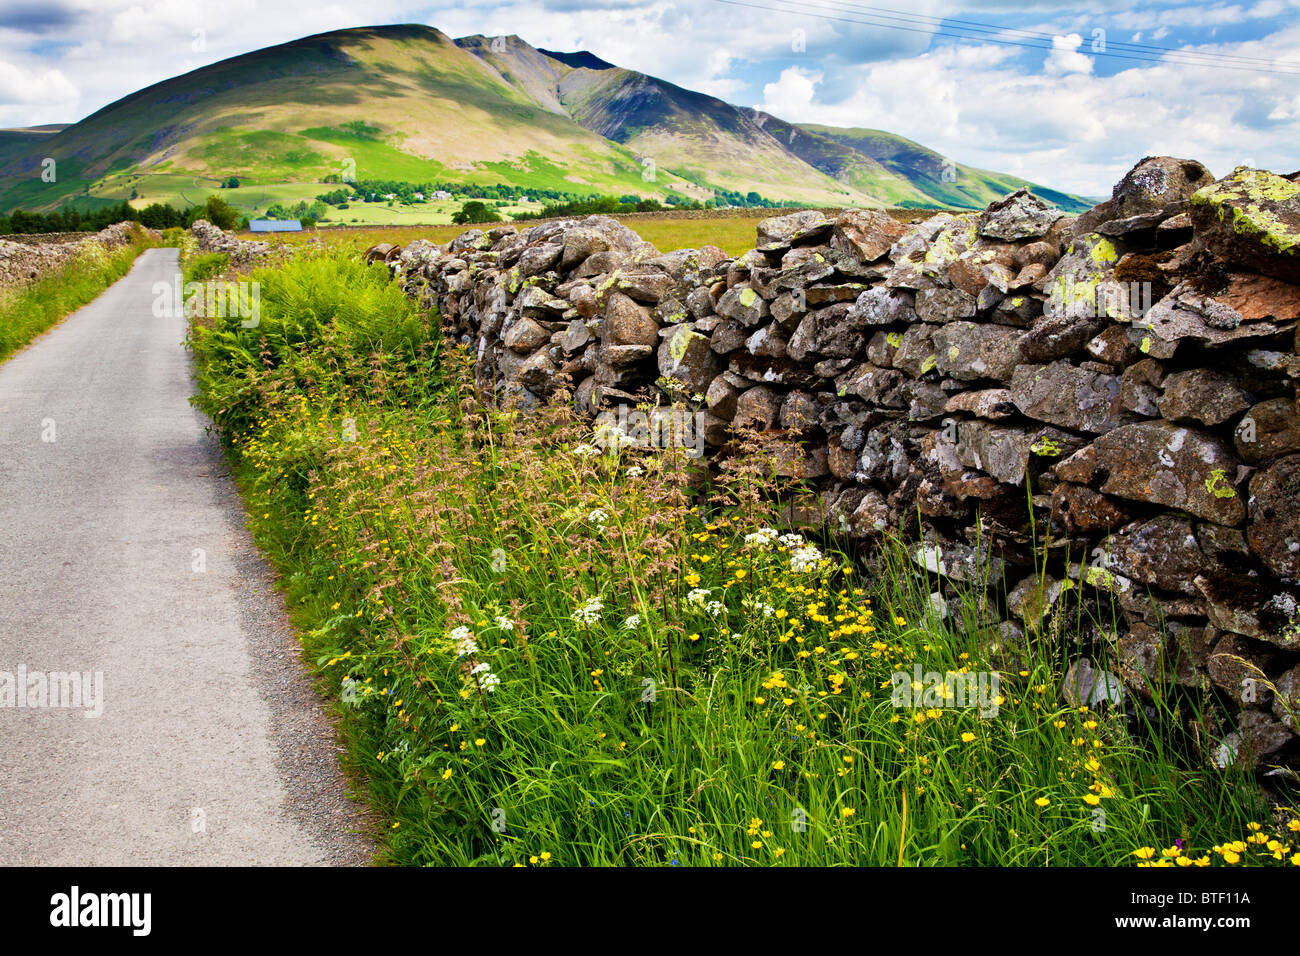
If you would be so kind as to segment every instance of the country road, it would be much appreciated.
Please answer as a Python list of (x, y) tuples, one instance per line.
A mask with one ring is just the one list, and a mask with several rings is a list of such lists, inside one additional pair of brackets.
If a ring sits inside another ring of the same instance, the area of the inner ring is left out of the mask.
[[(193, 388), (182, 317), (153, 315), (154, 283), (175, 280), (177, 251), (156, 248), (143, 253), (127, 277), (0, 367), (0, 850), (5, 865), (365, 865), (374, 849), (339, 769), (334, 732), (306, 675), (274, 579), (244, 526), (244, 510), (204, 417), (187, 402)], [(70, 685), (41, 680), (50, 671), (88, 674), (80, 707), (54, 707)], [(24, 670), (33, 700), (44, 682), (54, 689), (46, 707), (17, 707), (23, 688), (5, 698), (5, 676), (15, 679)], [(93, 700), (96, 674), (102, 674), (102, 699)]]

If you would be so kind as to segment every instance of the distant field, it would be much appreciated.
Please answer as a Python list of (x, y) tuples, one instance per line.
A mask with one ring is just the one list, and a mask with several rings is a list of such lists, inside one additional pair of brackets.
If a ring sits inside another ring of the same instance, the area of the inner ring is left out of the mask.
[[(716, 245), (729, 255), (737, 256), (754, 247), (756, 240), (756, 224), (760, 219), (785, 211), (767, 210), (737, 210), (702, 214), (685, 212), (672, 214), (643, 213), (616, 217), (664, 252), (682, 248), (696, 248), (708, 244)], [(443, 226), (376, 226), (372, 228), (324, 228), (311, 232), (280, 234), (275, 240), (298, 244), (314, 236), (331, 245), (348, 245), (360, 251), (381, 242), (403, 245), (420, 238), (442, 244), (474, 226), (447, 225)], [(928, 217), (933, 212), (912, 210), (889, 210), (890, 214), (905, 222)], [(536, 223), (525, 221), (514, 224), (522, 230)]]

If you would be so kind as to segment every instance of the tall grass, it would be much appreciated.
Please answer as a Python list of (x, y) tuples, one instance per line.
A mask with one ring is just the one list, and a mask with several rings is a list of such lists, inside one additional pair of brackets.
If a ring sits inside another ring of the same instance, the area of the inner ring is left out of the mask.
[(152, 244), (141, 236), (128, 245), (109, 251), (97, 243), (88, 243), (79, 255), (56, 270), (42, 275), (29, 284), (0, 289), (0, 362), (69, 314), (92, 301), (107, 288), (127, 273), (137, 256)]
[(382, 268), (318, 254), (263, 277), (263, 328), (198, 327), (193, 338), (208, 409), (228, 438), (257, 539), (280, 566), (305, 649), (340, 702), (348, 748), (389, 825), (389, 854), (394, 863), (456, 865), (1103, 865), (1150, 862), (1187, 866), (1289, 860), (1300, 821), (1272, 820), (1243, 778), (1209, 771), (1149, 742), (1122, 714), (1070, 707), (1059, 698), (1060, 664), (1051, 653), (1025, 658), (1000, 673), (994, 707), (962, 707), (950, 697), (899, 699), (916, 666), (957, 681), (994, 671), (986, 610), (973, 593), (941, 615), (900, 542), (885, 542), (870, 565), (858, 563), (817, 532), (782, 528), (770, 470), (761, 454), (741, 455), (723, 475), (707, 475), (677, 449), (602, 455), (564, 400), (528, 417), (479, 405), (464, 352), (440, 349), (434, 331), (405, 303), (388, 298)]

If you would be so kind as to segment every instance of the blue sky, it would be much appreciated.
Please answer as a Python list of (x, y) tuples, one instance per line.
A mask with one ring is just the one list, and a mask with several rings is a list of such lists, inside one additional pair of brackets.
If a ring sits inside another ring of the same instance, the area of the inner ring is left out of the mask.
[(962, 163), (1011, 173), (1081, 194), (1102, 195), (1141, 156), (1164, 153), (1200, 159), (1220, 176), (1243, 161), (1285, 173), (1300, 168), (1300, 0), (1246, 0), (1239, 2), (1044, 3), (991, 1), (954, 4), (923, 0), (545, 0), (531, 3), (373, 0), (363, 5), (292, 0), (6, 0), (0, 11), (0, 127), (74, 121), (142, 86), (223, 58), (316, 32), (374, 23), (423, 22), (456, 36), (515, 34), (540, 48), (589, 50), (608, 60), (792, 120), (884, 129), (913, 138)]

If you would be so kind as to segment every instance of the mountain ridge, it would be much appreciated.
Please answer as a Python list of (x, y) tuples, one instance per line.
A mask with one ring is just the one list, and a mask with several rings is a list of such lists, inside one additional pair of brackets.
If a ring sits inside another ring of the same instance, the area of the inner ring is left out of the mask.
[[(978, 207), (1024, 184), (1073, 212), (1087, 201), (1013, 177), (953, 164), (962, 184), (947, 184), (926, 171), (933, 150), (877, 130), (871, 142), (858, 131), (792, 123), (610, 63), (589, 52), (540, 50), (516, 36), (453, 38), (431, 26), (404, 24), (362, 27), (317, 34), (232, 57), (137, 90), (55, 133), (9, 132), (0, 137), (0, 208), (51, 208), (66, 202), (146, 201), (166, 194), (193, 203), (208, 183), (234, 177), (262, 184), (309, 184), (341, 170), (358, 178), (492, 185), (583, 194), (632, 194), (667, 200), (706, 199), (723, 192), (812, 205)], [(60, 172), (54, 184), (39, 179), (45, 156), (56, 158)]]

